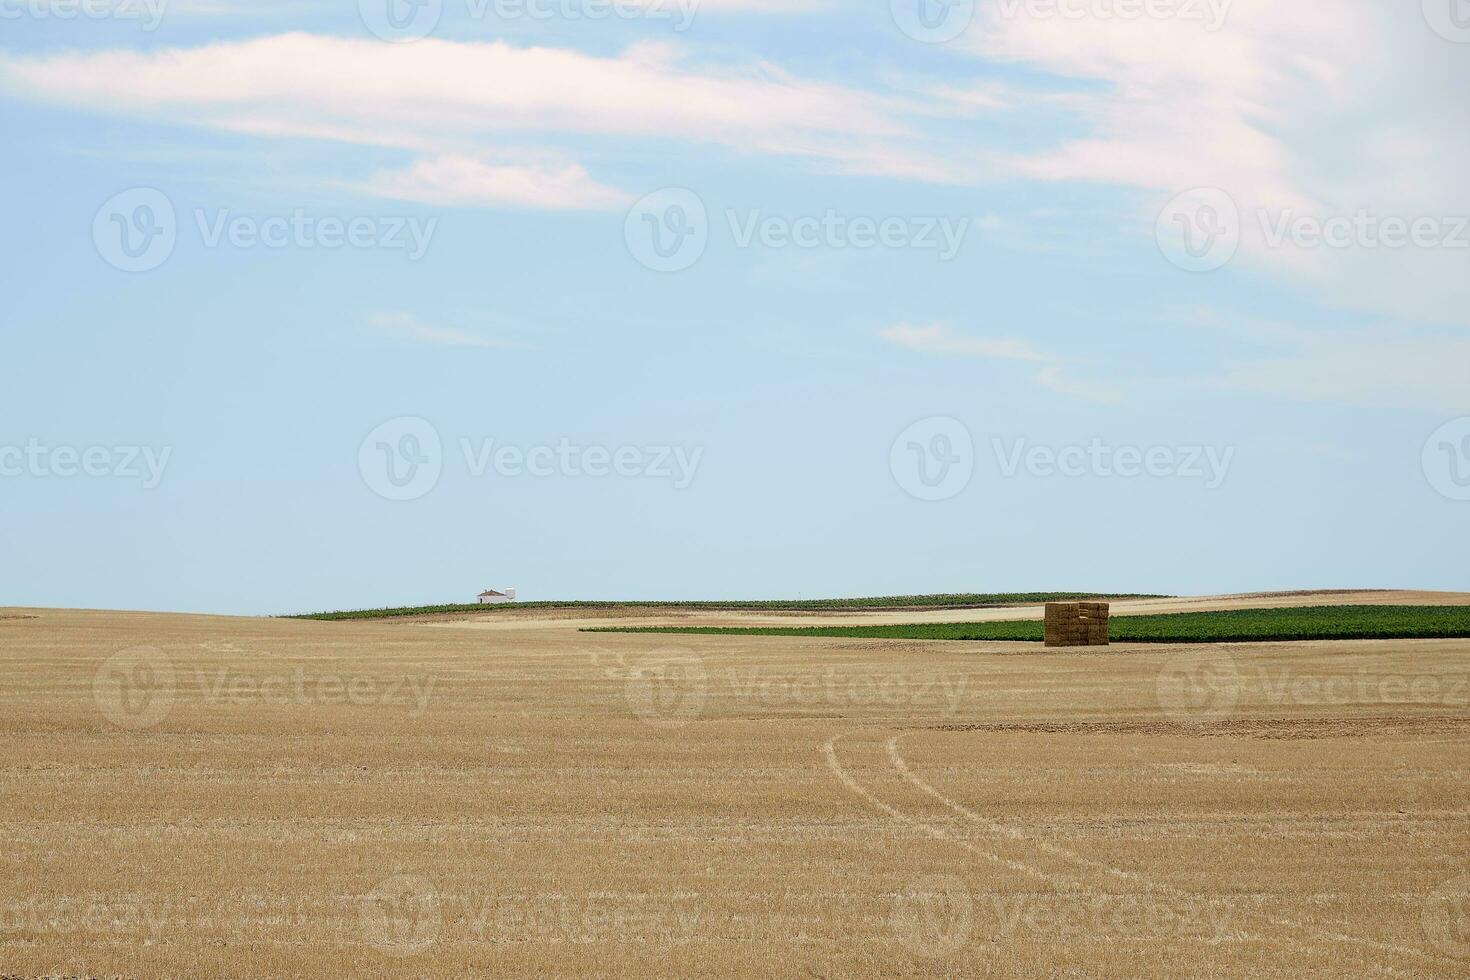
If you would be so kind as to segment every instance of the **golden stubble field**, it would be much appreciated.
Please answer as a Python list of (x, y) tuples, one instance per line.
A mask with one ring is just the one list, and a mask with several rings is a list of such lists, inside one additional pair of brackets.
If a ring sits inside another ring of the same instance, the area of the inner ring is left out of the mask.
[(1047, 652), (1034, 645), (582, 634), (572, 621), (505, 621), (492, 630), (445, 623), (327, 623), (192, 616), (7, 609), (0, 621), (0, 976), (523, 976), (1466, 977), (1470, 961), (1470, 641), (1275, 644)]

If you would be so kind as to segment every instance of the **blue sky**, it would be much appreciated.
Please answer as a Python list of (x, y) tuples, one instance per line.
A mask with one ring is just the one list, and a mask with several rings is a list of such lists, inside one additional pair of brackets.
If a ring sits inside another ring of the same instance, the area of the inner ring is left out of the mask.
[(469, 599), (484, 586), (517, 586), (523, 598), (737, 598), (1066, 588), (1181, 593), (1367, 585), (1470, 589), (1464, 554), (1470, 518), (1470, 181), (1470, 12), (1456, 3), (1184, 1), (853, 2), (718, 0), (590, 6), (455, 0), (401, 7), (394, 22), (378, 4), (128, 0), (0, 0), (0, 123), (6, 138), (0, 409), (0, 603), (258, 613)]

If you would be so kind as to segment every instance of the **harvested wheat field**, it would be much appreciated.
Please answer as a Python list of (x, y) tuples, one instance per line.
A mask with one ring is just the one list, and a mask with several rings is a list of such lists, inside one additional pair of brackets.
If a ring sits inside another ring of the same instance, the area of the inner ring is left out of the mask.
[(431, 622), (329, 622), (18, 609), (0, 610), (1, 976), (489, 976), (1464, 977), (1470, 969), (1470, 639), (1044, 649), (1037, 644), (581, 633), (589, 614)]

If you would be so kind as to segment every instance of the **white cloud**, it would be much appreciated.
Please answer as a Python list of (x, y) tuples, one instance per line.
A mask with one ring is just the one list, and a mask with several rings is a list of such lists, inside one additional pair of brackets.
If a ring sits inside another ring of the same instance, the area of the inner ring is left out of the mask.
[(309, 10), (321, 10), (328, 6), (327, 0), (166, 0), (169, 15), (216, 16), (253, 15), (283, 15), (295, 12), (299, 14)]
[(1456, 414), (1470, 412), (1470, 340), (1379, 329), (1370, 331), (1315, 333), (1304, 336), (1293, 348), (1228, 372), (1223, 379), (1227, 386), (1300, 401), (1333, 403), (1370, 408), (1400, 408)]
[(367, 320), (380, 334), (395, 339), (441, 346), (509, 349), (524, 346), (515, 343), (487, 338), (465, 331), (425, 324), (409, 313), (398, 311), (373, 313)]
[(617, 208), (632, 200), (632, 196), (593, 181), (582, 166), (574, 164), (497, 163), (466, 155), (446, 155), (418, 161), (405, 170), (380, 172), (360, 187), (376, 196), (442, 205), (499, 206), (553, 210), (601, 210)]
[[(1192, 6), (1229, 15), (1221, 30), (1194, 19), (1034, 16), (1042, 4), (981, 4), (981, 18), (959, 46), (986, 62), (977, 77), (922, 81), (886, 74), (880, 92), (799, 78), (763, 61), (718, 68), (687, 62), (685, 49), (670, 43), (642, 43), (615, 54), (434, 39), (392, 46), (367, 39), (292, 33), (192, 47), (34, 55), (0, 54), (0, 88), (35, 100), (268, 137), (325, 139), (416, 151), (424, 159), (367, 181), (373, 191), (420, 200), (553, 207), (610, 207), (614, 192), (576, 160), (548, 166), (505, 157), (505, 148), (576, 138), (583, 154), (597, 152), (597, 140), (662, 153), (669, 142), (717, 145), (739, 153), (796, 157), (821, 170), (933, 182), (978, 183), (1001, 175), (1139, 190), (1134, 229), (1147, 236), (1161, 205), (1180, 191), (1209, 185), (1227, 190), (1243, 211), (1242, 248), (1231, 269), (1281, 277), (1331, 307), (1379, 314), (1393, 320), (1470, 325), (1470, 249), (1272, 246), (1260, 222), (1284, 211), (1324, 219), (1366, 210), (1381, 219), (1470, 216), (1470, 182), (1462, 178), (1470, 143), (1463, 93), (1470, 88), (1470, 58), (1429, 29), (1418, 6), (1363, 0), (1238, 0)], [(708, 11), (776, 12), (788, 6), (777, 0), (704, 0)]]
[(993, 8), (965, 43), (985, 60), (1023, 63), (1072, 83), (1073, 91), (1058, 99), (1053, 81), (1035, 94), (1070, 115), (1079, 132), (1043, 150), (1012, 156), (1009, 166), (1022, 175), (1049, 181), (1117, 184), (1147, 191), (1138, 228), (1147, 234), (1159, 209), (1174, 194), (1197, 187), (1219, 187), (1229, 192), (1243, 211), (1241, 265), (1303, 285), (1330, 306), (1422, 321), (1470, 325), (1470, 252), (1462, 250), (1271, 246), (1259, 218), (1287, 210), (1324, 219), (1365, 209), (1381, 218), (1470, 215), (1470, 183), (1462, 179), (1470, 143), (1463, 93), (1470, 88), (1470, 58), (1427, 28), (1418, 3), (1388, 4), (1366, 0), (1233, 0), (1223, 29), (1211, 32), (1195, 20), (1038, 17), (1001, 15)]
[[(330, 11), (344, 9), (340, 0), (166, 0), (168, 12), (172, 14), (207, 16), (299, 15), (304, 11)], [(771, 14), (809, 13), (831, 9), (832, 0), (620, 0), (626, 9), (645, 9), (658, 13), (676, 13), (679, 8), (692, 8), (696, 12)], [(495, 4), (486, 1), (484, 20), (498, 20)], [(559, 9), (549, 1), (543, 0), (541, 8)], [(479, 9), (478, 5), (466, 7), (466, 13)], [(54, 5), (59, 0), (47, 0)], [(64, 0), (72, 4), (76, 0)]]
[(879, 336), (890, 343), (919, 352), (991, 359), (1011, 360), (1043, 365), (1037, 376), (1037, 382), (1048, 389), (1067, 396), (1102, 404), (1117, 404), (1123, 400), (1121, 391), (1113, 387), (1068, 377), (1059, 361), (1019, 340), (975, 337), (956, 334), (944, 325), (915, 326), (902, 324), (880, 330)]
[(1038, 382), (1043, 386), (1055, 392), (1091, 402), (1110, 405), (1119, 404), (1124, 400), (1122, 390), (1115, 386), (1074, 378), (1066, 375), (1060, 366), (1052, 365), (1042, 369), (1038, 376)]
[(934, 353), (947, 353), (967, 356), (1040, 362), (1050, 359), (1021, 341), (1010, 339), (998, 339), (971, 337), (953, 334), (945, 325), (917, 326), (902, 324), (880, 330), (878, 335), (891, 343), (911, 350)]
[(1221, 336), (1245, 342), (1250, 352), (1207, 383), (1299, 401), (1366, 407), (1461, 413), (1470, 412), (1470, 339), (1462, 339), (1453, 328), (1428, 328), (1406, 325), (1341, 328), (1310, 328), (1287, 322), (1237, 315), (1227, 316), (1206, 307), (1182, 310), (1175, 317), (1180, 324), (1219, 332)]
[(639, 0), (640, 6), (656, 10), (673, 3), (682, 2), (696, 7), (699, 12), (712, 11), (720, 13), (800, 14), (829, 10), (833, 8), (835, 0)]
[(416, 149), (437, 154), (483, 154), (529, 134), (657, 139), (722, 145), (738, 151), (808, 157), (845, 172), (905, 175), (928, 179), (961, 171), (914, 150), (899, 100), (840, 86), (799, 80), (764, 62), (741, 70), (701, 71), (681, 65), (679, 49), (663, 43), (641, 43), (613, 56), (593, 56), (569, 49), (429, 39), (410, 44), (384, 44), (369, 40), (290, 33), (244, 41), (142, 51), (118, 50), (25, 57), (0, 54), (0, 87), (32, 98), (72, 106), (265, 136), (305, 137)]

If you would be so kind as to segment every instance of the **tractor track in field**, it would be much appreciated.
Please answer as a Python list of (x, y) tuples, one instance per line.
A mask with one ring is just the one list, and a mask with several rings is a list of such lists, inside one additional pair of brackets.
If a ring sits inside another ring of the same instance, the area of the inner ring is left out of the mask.
[[(1085, 899), (1104, 894), (1096, 886), (1100, 883), (1135, 889), (1137, 893), (1207, 905), (1213, 896), (1189, 892), (1130, 870), (1095, 860), (958, 803), (925, 781), (902, 757), (902, 740), (921, 731), (1025, 731), (1035, 726), (937, 726), (894, 733), (869, 729), (835, 735), (821, 746), (821, 755), (834, 777), (852, 795), (926, 837), (950, 844), (970, 856), (1013, 871), (1065, 893)], [(1271, 936), (1304, 954), (1351, 945), (1365, 974), (1394, 977), (1416, 975), (1412, 970), (1385, 958), (1442, 964), (1453, 962), (1427, 950), (1355, 936), (1283, 916), (1272, 916), (1237, 907), (1232, 913), (1254, 927), (1247, 930), (1255, 937)], [(867, 787), (852, 773), (858, 762), (866, 762), (862, 769), (879, 774)], [(1135, 731), (1173, 732), (1177, 726), (1160, 725)], [(838, 752), (842, 744), (850, 757), (846, 766)], [(1073, 726), (1064, 730), (1087, 730), (1087, 726)]]

